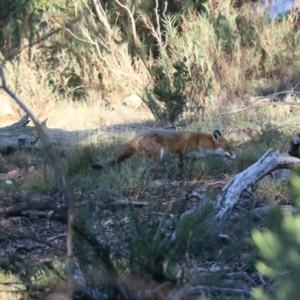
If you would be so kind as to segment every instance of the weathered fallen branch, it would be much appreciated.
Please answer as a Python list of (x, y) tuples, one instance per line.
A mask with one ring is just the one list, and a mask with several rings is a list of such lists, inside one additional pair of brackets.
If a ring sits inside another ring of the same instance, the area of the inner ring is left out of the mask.
[(169, 295), (167, 299), (177, 300), (192, 297), (192, 296), (201, 294), (206, 293), (215, 293), (213, 294), (219, 293), (232, 295), (236, 294), (238, 295), (242, 295), (247, 298), (251, 296), (251, 292), (249, 290), (237, 288), (228, 288), (204, 286), (196, 286), (194, 287), (189, 287), (181, 289), (170, 295)]
[(136, 200), (120, 199), (115, 202), (115, 204), (127, 206), (144, 207), (149, 205), (149, 202)]
[(221, 192), (217, 198), (217, 212), (216, 216), (219, 220), (227, 216), (238, 201), (242, 193), (249, 188), (256, 186), (257, 182), (263, 178), (264, 176), (269, 175), (274, 171), (278, 169), (290, 169), (295, 166), (300, 166), (300, 159), (294, 157), (286, 156), (280, 156), (279, 151), (270, 154), (270, 149), (255, 163), (242, 172), (233, 177), (223, 188)]
[(270, 102), (256, 105), (250, 106), (240, 109), (234, 111), (221, 113), (221, 115), (225, 115), (232, 114), (236, 113), (241, 112), (252, 109), (259, 108), (271, 105), (280, 105), (287, 106), (285, 105), (292, 106), (300, 106), (300, 103), (298, 102), (281, 102), (277, 101), (275, 102)]

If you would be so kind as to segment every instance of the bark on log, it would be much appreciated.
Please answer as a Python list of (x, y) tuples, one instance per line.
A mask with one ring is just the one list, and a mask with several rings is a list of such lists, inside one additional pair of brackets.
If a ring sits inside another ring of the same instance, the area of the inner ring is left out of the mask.
[(255, 163), (242, 172), (233, 177), (224, 187), (220, 193), (217, 198), (217, 213), (216, 215), (217, 219), (221, 219), (227, 216), (238, 201), (242, 193), (249, 188), (256, 186), (257, 182), (267, 175), (271, 175), (274, 170), (281, 169), (290, 169), (295, 166), (300, 164), (300, 159), (294, 157), (288, 156), (280, 156), (279, 151), (270, 154), (270, 149)]

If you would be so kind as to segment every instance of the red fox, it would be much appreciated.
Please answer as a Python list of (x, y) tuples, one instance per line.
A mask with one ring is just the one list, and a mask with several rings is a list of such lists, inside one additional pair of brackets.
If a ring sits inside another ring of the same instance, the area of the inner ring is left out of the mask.
[(204, 157), (210, 155), (217, 155), (233, 159), (237, 158), (229, 142), (224, 138), (219, 130), (214, 130), (212, 134), (204, 133), (200, 132), (180, 131), (155, 130), (141, 134), (137, 136), (117, 149), (113, 154), (114, 157), (103, 163), (96, 163), (92, 164), (92, 168), (96, 169), (100, 169), (108, 165), (113, 165), (123, 161), (131, 157), (132, 155), (137, 154), (142, 162), (146, 153), (153, 158), (156, 165), (160, 164), (165, 150), (175, 153), (179, 159), (179, 165), (182, 165), (185, 153), (189, 152), (193, 154), (197, 157)]
[(181, 131), (154, 130), (139, 135), (120, 147), (120, 148), (113, 153), (113, 157), (106, 161), (92, 164), (92, 169), (100, 169), (106, 166), (110, 166), (123, 161), (136, 153), (139, 157), (141, 161), (144, 159), (145, 153), (152, 157), (157, 165), (160, 163), (164, 154), (165, 150), (175, 153), (179, 159), (179, 165), (183, 166), (183, 159), (186, 152), (190, 152), (189, 155), (191, 154), (197, 157), (204, 157), (210, 155), (218, 155), (233, 159), (237, 158), (229, 142), (224, 138), (219, 130), (214, 130), (212, 134), (200, 132)]

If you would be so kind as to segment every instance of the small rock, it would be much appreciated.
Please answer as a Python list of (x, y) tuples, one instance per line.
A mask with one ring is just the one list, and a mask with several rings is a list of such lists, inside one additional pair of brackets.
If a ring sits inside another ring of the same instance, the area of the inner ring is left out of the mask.
[(124, 98), (122, 103), (124, 104), (122, 105), (127, 105), (129, 107), (133, 108), (137, 108), (142, 106), (143, 102), (140, 96), (136, 94), (133, 94), (129, 96)]
[(162, 179), (155, 179), (157, 180), (153, 180), (152, 185), (158, 187), (162, 186), (166, 184), (166, 181)]

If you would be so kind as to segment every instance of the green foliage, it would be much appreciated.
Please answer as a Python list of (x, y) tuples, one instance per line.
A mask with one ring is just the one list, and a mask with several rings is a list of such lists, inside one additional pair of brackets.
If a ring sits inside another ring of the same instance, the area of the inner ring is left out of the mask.
[(256, 43), (259, 43), (259, 32), (257, 32), (255, 22), (248, 16), (252, 11), (252, 9), (245, 6), (244, 9), (244, 15), (240, 13), (237, 17), (236, 21), (236, 25), (239, 32), (239, 37), (241, 40), (241, 46), (244, 47), (257, 47)]
[[(140, 278), (146, 278), (160, 282), (169, 281), (174, 281), (176, 277), (176, 264), (180, 261), (184, 259), (184, 255), (191, 240), (196, 239), (200, 239), (204, 240), (209, 228), (208, 223), (213, 211), (210, 206), (204, 207), (201, 211), (181, 220), (179, 218), (184, 203), (183, 199), (178, 198), (175, 205), (172, 209), (163, 209), (161, 202), (152, 202), (141, 217), (138, 210), (133, 206), (129, 206), (127, 210), (121, 209), (126, 216), (127, 222), (124, 218), (120, 218), (124, 221), (114, 223), (114, 234), (117, 239), (113, 253), (119, 270), (125, 271)], [(118, 209), (118, 203), (114, 206)], [(176, 234), (176, 239), (173, 238)]]
[(58, 281), (62, 281), (63, 282), (64, 277), (64, 273), (65, 263), (56, 260), (46, 266), (42, 266), (41, 268), (34, 270), (34, 274), (32, 276), (32, 281), (38, 284), (46, 286), (54, 286)]
[[(81, 1), (73, 2), (74, 1), (62, 0), (47, 1), (43, 0), (26, 0), (22, 1), (12, 0), (8, 1), (0, 1), (0, 51), (6, 61), (15, 60), (17, 66), (19, 61), (17, 58), (20, 53), (26, 53), (28, 61), (34, 60), (38, 70), (42, 61), (47, 65), (47, 69), (43, 69), (43, 78), (46, 74), (50, 88), (64, 95), (78, 98), (83, 97), (81, 71), (77, 69), (80, 56), (77, 51), (71, 52), (74, 45), (74, 40), (65, 31), (58, 31), (54, 37), (51, 33), (60, 26), (64, 27), (68, 21), (72, 19), (76, 13), (75, 8), (81, 10)], [(32, 51), (34, 45), (39, 44), (42, 51), (36, 50)], [(68, 49), (69, 53), (65, 56), (64, 49)], [(47, 40), (42, 39), (48, 35)]]
[(11, 50), (20, 46), (22, 38), (27, 37), (29, 41), (30, 46), (35, 38), (39, 37), (43, 30), (42, 29), (46, 26), (41, 23), (48, 20), (48, 16), (55, 10), (73, 9), (74, 7), (69, 1), (61, 0), (50, 1), (38, 0), (26, 0), (22, 1), (14, 0), (2, 0), (0, 3), (0, 19), (1, 23), (0, 34), (0, 50), (5, 51), (4, 47)]
[(214, 28), (216, 33), (218, 46), (216, 47), (219, 47), (229, 53), (233, 52), (235, 41), (240, 37), (233, 34), (233, 28), (232, 24), (235, 24), (235, 22), (237, 15), (233, 15), (229, 17), (226, 17), (220, 14), (219, 14), (215, 20), (214, 21)]
[[(1, 22), (0, 33), (0, 46), (1, 48), (5, 46), (7, 47), (11, 45), (15, 47), (19, 45), (22, 29), (25, 24), (23, 24), (23, 20), (26, 14), (26, 9), (32, 1), (31, 0), (23, 1), (7, 0), (2, 0), (0, 3), (0, 18)], [(9, 26), (4, 26), (9, 23)]]
[[(279, 209), (274, 209), (270, 217), (271, 221), (270, 229), (262, 232), (257, 229), (252, 231), (252, 237), (263, 258), (262, 261), (257, 262), (256, 267), (258, 271), (267, 276), (275, 278), (277, 282), (274, 293), (276, 299), (281, 300), (289, 299), (294, 300), (298, 299), (300, 290), (298, 283), (300, 279), (300, 215), (283, 215)], [(291, 182), (294, 193), (297, 206), (300, 207), (300, 171), (293, 171), (291, 178)], [(274, 299), (274, 295), (268, 295), (261, 289), (255, 289), (253, 293), (254, 298), (258, 300), (267, 299)]]
[(170, 72), (162, 67), (155, 67), (151, 70), (151, 74), (154, 79), (154, 86), (152, 90), (148, 90), (148, 88), (145, 88), (145, 93), (147, 98), (146, 102), (150, 109), (156, 119), (160, 120), (167, 121), (173, 124), (180, 116), (183, 112), (186, 106), (187, 97), (186, 94), (186, 86), (191, 80), (188, 70), (186, 66), (186, 59), (183, 61), (176, 61), (172, 66), (175, 70)]
[[(156, 39), (153, 34), (150, 24), (155, 27), (161, 26), (161, 32), (164, 32), (166, 27), (163, 21), (167, 15), (168, 16), (181, 15), (189, 11), (195, 11), (199, 12), (203, 11), (204, 5), (208, 0), (171, 1), (173, 0), (161, 1), (154, 1), (142, 0), (137, 3), (129, 0), (121, 2), (133, 13), (133, 17), (137, 20), (135, 25), (139, 41), (142, 41), (147, 49), (148, 54), (152, 53), (156, 56), (160, 54), (156, 44)], [(101, 0), (103, 7), (107, 7), (110, 23), (119, 28), (122, 36), (128, 43), (130, 54), (131, 52), (134, 56), (140, 52), (135, 50), (137, 50), (133, 35), (131, 20), (127, 9), (121, 6), (114, 0), (106, 1), (108, 0)], [(146, 16), (147, 22), (141, 22), (142, 16)]]

